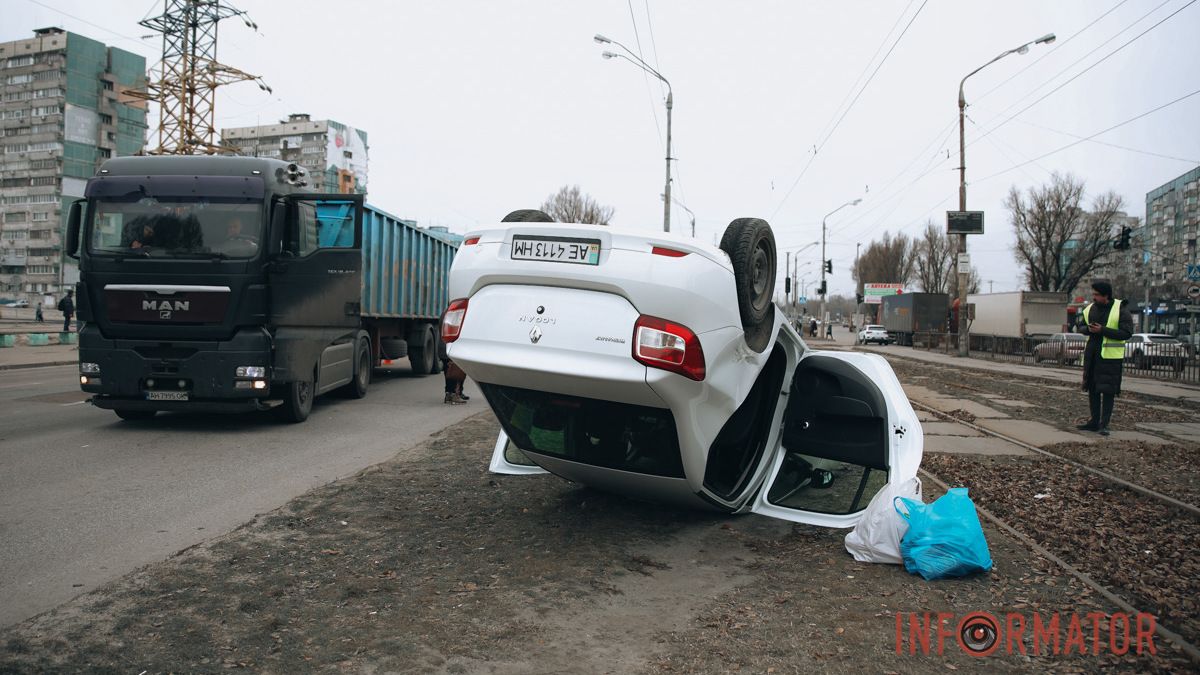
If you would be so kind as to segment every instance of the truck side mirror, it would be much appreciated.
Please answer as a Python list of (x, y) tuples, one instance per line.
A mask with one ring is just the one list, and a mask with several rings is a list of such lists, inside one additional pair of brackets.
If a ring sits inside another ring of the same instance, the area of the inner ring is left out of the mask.
[(268, 259), (280, 258), (286, 249), (289, 236), (288, 227), (288, 213), (290, 206), (288, 202), (278, 198), (272, 205), (269, 238), (270, 245), (268, 251)]
[(86, 204), (85, 200), (76, 200), (71, 205), (69, 211), (67, 226), (66, 254), (73, 259), (79, 259), (79, 249), (81, 225), (84, 205)]

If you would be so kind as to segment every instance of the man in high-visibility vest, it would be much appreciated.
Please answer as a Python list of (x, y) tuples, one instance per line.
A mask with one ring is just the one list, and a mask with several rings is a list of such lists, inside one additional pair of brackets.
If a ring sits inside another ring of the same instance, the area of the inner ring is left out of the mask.
[(1077, 331), (1088, 336), (1084, 357), (1083, 389), (1088, 392), (1091, 416), (1087, 422), (1078, 426), (1080, 430), (1097, 431), (1102, 435), (1109, 435), (1108, 427), (1111, 419), (1115, 397), (1120, 391), (1125, 353), (1125, 342), (1132, 334), (1134, 328), (1132, 316), (1123, 302), (1114, 298), (1111, 284), (1105, 281), (1097, 281), (1092, 284), (1093, 300), (1081, 313)]

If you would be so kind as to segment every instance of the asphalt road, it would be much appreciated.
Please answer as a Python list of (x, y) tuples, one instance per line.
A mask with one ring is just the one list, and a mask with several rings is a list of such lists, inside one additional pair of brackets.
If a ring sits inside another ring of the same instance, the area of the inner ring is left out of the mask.
[(121, 422), (112, 412), (91, 407), (78, 387), (74, 365), (0, 372), (0, 628), (42, 612), (143, 565), (230, 530), (312, 488), (387, 459), (441, 429), (487, 407), (468, 383), (469, 405), (449, 406), (442, 404), (442, 376), (412, 377), (405, 362), (377, 372), (366, 399), (350, 400), (327, 396), (317, 400), (308, 422), (295, 425), (278, 423), (266, 414), (226, 415), (160, 414), (148, 423)]

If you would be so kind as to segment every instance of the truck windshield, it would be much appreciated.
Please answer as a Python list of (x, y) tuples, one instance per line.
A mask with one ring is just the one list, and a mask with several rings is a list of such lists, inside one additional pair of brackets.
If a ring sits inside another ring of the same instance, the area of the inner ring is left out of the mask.
[(181, 198), (159, 199), (145, 197), (135, 201), (98, 200), (95, 204), (90, 243), (92, 253), (96, 255), (133, 256), (176, 258), (214, 257), (221, 258), (251, 258), (257, 254), (263, 234), (262, 202), (240, 199), (193, 199)]

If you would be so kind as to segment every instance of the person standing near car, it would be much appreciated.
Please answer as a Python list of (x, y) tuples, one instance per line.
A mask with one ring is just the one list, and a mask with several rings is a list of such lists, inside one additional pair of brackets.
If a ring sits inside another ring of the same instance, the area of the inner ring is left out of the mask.
[(63, 332), (70, 332), (71, 328), (71, 321), (75, 311), (74, 303), (72, 298), (73, 290), (67, 290), (65, 295), (58, 303), (57, 308), (63, 313), (64, 321)]
[(1122, 301), (1114, 298), (1111, 284), (1105, 281), (1097, 281), (1092, 284), (1093, 300), (1081, 313), (1081, 322), (1075, 330), (1088, 336), (1083, 358), (1084, 370), (1082, 388), (1088, 392), (1091, 418), (1085, 423), (1077, 426), (1080, 430), (1097, 431), (1102, 435), (1108, 436), (1115, 398), (1120, 392), (1126, 341), (1133, 333), (1133, 319)]

